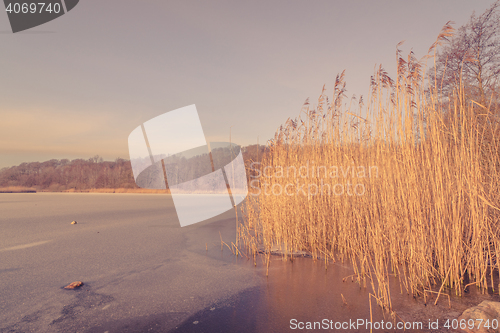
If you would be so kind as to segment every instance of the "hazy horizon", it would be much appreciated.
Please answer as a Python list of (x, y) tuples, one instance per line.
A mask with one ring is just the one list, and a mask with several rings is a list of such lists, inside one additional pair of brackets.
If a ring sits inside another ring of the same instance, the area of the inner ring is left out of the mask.
[(395, 1), (362, 2), (358, 1), (268, 2), (236, 3), (227, 1), (207, 2), (149, 2), (108, 0), (97, 2), (82, 2), (69, 13), (58, 19), (24, 32), (12, 34), (5, 11), (0, 16), (0, 37), (3, 47), (1, 68), (4, 79), (0, 85), (0, 168), (30, 162), (62, 159), (89, 158), (98, 154), (106, 160), (128, 159), (127, 138), (131, 131), (142, 123), (163, 113), (195, 103), (208, 141), (229, 141), (230, 128), (232, 141), (244, 146), (257, 143), (264, 144), (285, 121), (298, 115), (304, 101), (308, 98), (314, 103), (325, 84), (330, 97), (336, 75), (346, 69), (347, 97), (368, 95), (370, 77), (379, 63), (394, 77), (396, 44), (405, 39), (402, 49), (405, 54), (413, 49), (419, 59), (425, 55), (444, 24), (451, 20), (456, 22), (455, 29), (465, 24), (474, 10), (480, 15), (494, 1), (425, 1), (414, 3)]

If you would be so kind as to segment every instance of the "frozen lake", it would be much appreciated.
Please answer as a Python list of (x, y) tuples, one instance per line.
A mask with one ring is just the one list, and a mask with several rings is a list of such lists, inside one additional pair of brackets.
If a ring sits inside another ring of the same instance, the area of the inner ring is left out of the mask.
[[(280, 257), (273, 257), (269, 277), (265, 277), (265, 268), (260, 259), (257, 268), (247, 258), (235, 258), (226, 247), (221, 253), (220, 235), (227, 244), (235, 241), (235, 212), (230, 211), (205, 222), (181, 228), (169, 195), (141, 194), (36, 193), (32, 194), (0, 194), (0, 332), (203, 332), (290, 332), (290, 320), (295, 319), (299, 322), (330, 320), (337, 322), (370, 318), (367, 290), (352, 282), (342, 282), (342, 278), (352, 274), (349, 265), (331, 263), (326, 271), (323, 263), (304, 258), (296, 259), (293, 264), (281, 261)], [(438, 307), (424, 306), (422, 301), (399, 294), (399, 285), (394, 283), (394, 307), (405, 320), (416, 318), (421, 320), (455, 318), (471, 304), (471, 299), (455, 299), (451, 310), (443, 296)], [(64, 286), (78, 279), (86, 284), (80, 290), (63, 290)], [(374, 320), (383, 320), (382, 311), (373, 303)]]
[[(0, 200), (0, 331), (86, 331), (123, 331), (118, 328), (132, 319), (142, 323), (159, 314), (164, 315), (159, 332), (173, 328), (190, 315), (219, 300), (224, 299), (258, 283), (257, 271), (245, 266), (230, 264), (235, 259), (226, 250), (221, 256), (219, 231), (226, 242), (234, 241), (235, 233), (234, 210), (216, 218), (211, 222), (180, 228), (171, 199), (168, 195), (138, 194), (86, 194), (37, 193), (33, 194), (1, 194)], [(79, 291), (68, 291), (60, 288), (78, 279), (86, 284)], [(99, 326), (107, 323), (108, 328), (101, 330)], [(69, 224), (74, 220), (78, 221), (76, 225)]]

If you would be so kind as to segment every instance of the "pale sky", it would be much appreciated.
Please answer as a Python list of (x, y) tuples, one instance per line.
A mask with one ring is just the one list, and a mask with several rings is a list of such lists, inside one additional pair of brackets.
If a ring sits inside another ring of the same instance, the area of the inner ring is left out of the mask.
[(396, 67), (395, 52), (397, 43), (405, 39), (402, 49), (406, 54), (412, 47), (418, 58), (424, 56), (445, 23), (453, 19), (456, 28), (467, 22), (474, 9), (479, 15), (494, 2), (481, 0), (377, 1), (233, 1), (81, 0), (77, 7), (60, 18), (24, 32), (12, 34), (6, 12), (0, 11), (0, 168), (27, 162), (66, 158), (89, 158), (97, 154), (109, 161), (119, 157), (128, 159), (128, 136), (137, 126), (163, 113), (196, 103), (207, 141), (228, 141), (231, 127), (232, 141), (242, 145), (266, 142), (287, 118), (297, 116), (306, 97), (316, 100), (324, 83), (331, 97), (336, 74), (346, 70), (347, 95), (368, 95), (369, 81), (375, 65), (380, 64), (393, 76)]

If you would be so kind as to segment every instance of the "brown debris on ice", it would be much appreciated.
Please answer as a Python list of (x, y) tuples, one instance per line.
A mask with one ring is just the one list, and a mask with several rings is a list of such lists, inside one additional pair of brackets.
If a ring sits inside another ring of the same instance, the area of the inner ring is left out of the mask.
[(76, 281), (72, 283), (65, 287), (63, 288), (66, 289), (73, 289), (81, 287), (81, 286), (85, 284), (84, 283), (80, 281)]

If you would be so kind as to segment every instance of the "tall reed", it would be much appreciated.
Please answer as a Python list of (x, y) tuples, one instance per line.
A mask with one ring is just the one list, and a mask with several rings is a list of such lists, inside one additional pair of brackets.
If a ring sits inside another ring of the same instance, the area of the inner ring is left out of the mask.
[[(297, 119), (289, 119), (277, 132), (260, 164), (252, 166), (254, 176), (250, 181), (251, 194), (244, 205), (244, 218), (239, 231), (242, 243), (254, 258), (263, 247), (268, 259), (272, 249), (280, 248), (287, 258), (292, 258), (295, 251), (308, 251), (314, 257), (327, 261), (347, 260), (352, 263), (358, 280), (372, 287), (373, 293), (383, 307), (392, 309), (388, 275), (397, 274), (402, 290), (414, 295), (421, 295), (426, 290), (440, 290), (447, 286), (460, 295), (466, 286), (472, 284), (499, 292), (500, 286), (493, 283), (498, 276), (500, 248), (500, 229), (498, 220), (500, 203), (499, 121), (487, 107), (465, 100), (463, 88), (448, 96), (443, 96), (433, 82), (426, 83), (425, 66), (412, 52), (405, 58), (397, 45), (397, 76), (394, 81), (381, 66), (371, 80), (372, 93), (365, 106), (363, 98), (346, 101), (344, 73), (336, 77), (331, 103), (324, 87), (315, 107), (306, 101)], [(431, 49), (431, 54), (451, 31), (447, 24)]]

